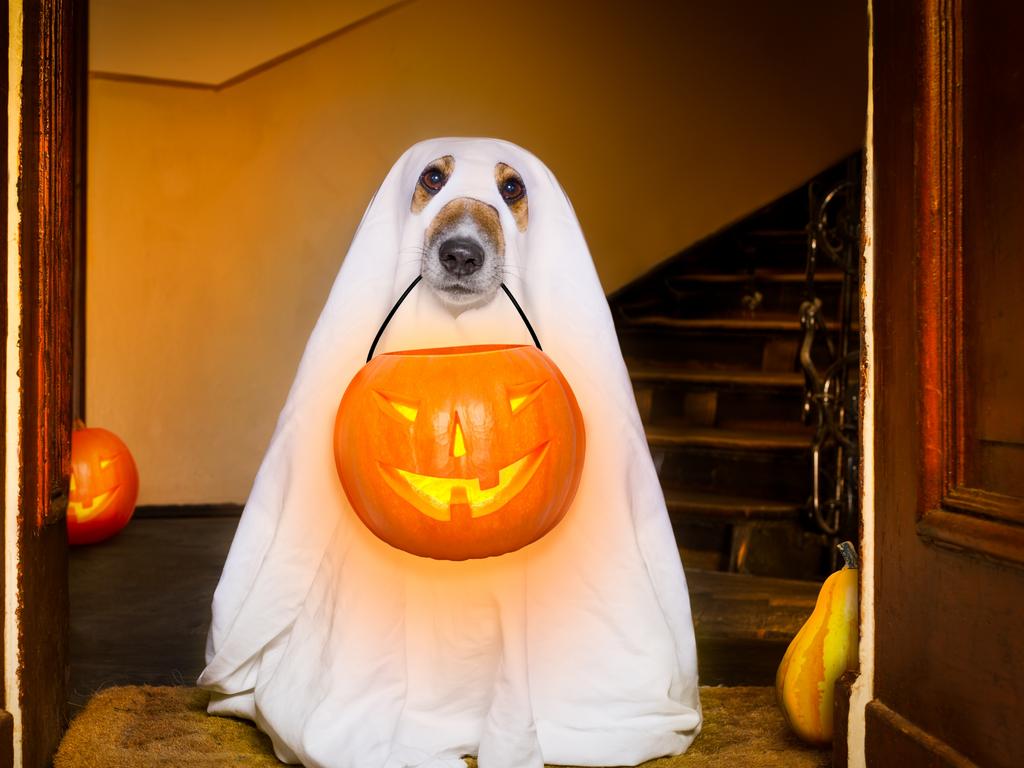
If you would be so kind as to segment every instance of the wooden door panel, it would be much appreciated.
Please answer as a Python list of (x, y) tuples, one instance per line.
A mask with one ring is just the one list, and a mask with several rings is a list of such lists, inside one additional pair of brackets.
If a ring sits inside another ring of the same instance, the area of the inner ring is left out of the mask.
[(966, 2), (962, 10), (963, 88), (963, 304), (965, 347), (964, 403), (966, 458), (963, 481), (967, 486), (1016, 498), (1016, 523), (1024, 522), (1024, 410), (1020, 401), (1024, 388), (1024, 342), (1007, 345), (1006, 340), (1019, 339), (1024, 331), (1024, 215), (1024, 118), (1024, 58), (1018, 53), (1022, 29), (1013, 25), (1015, 1)]
[(1022, 428), (1021, 337), (1024, 321), (1021, 221), (1024, 217), (1021, 107), (1024, 7), (1017, 3), (946, 0), (884, 0), (875, 4), (875, 185), (876, 491), (875, 698), (867, 711), (867, 764), (894, 765), (914, 750), (934, 757), (934, 765), (1024, 766), (1024, 746), (1019, 737), (1024, 700), (1024, 519)]
[(988, 557), (1024, 564), (1024, 424), (1020, 402), (1024, 386), (1024, 369), (1017, 340), (1024, 321), (1024, 304), (1018, 296), (1024, 288), (1021, 213), (1024, 209), (1019, 180), (1024, 172), (1021, 65), (1024, 59), (1015, 46), (1021, 15), (1018, 5), (1007, 0), (961, 1), (921, 2), (918, 30), (919, 81), (915, 95), (915, 156), (917, 163), (916, 289), (923, 314), (919, 344), (924, 463), (920, 534), (930, 541), (973, 551)]

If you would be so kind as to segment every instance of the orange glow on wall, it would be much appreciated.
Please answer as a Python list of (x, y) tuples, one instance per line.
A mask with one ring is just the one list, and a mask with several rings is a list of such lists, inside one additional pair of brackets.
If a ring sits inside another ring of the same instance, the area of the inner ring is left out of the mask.
[(125, 526), (133, 514), (138, 492), (138, 472), (133, 458), (126, 445), (113, 433), (105, 429), (81, 427), (73, 430), (71, 457), (72, 470), (67, 518), (69, 544), (73, 545), (94, 543), (112, 536)]
[(584, 422), (571, 388), (550, 358), (534, 347), (518, 345), (489, 345), (390, 353), (378, 356), (356, 374), (341, 400), (335, 425), (335, 457), (341, 483), (358, 516), (376, 536), (395, 547), (420, 556), (450, 560), (490, 557), (513, 551), (541, 538), (562, 519), (578, 488), (585, 450)]

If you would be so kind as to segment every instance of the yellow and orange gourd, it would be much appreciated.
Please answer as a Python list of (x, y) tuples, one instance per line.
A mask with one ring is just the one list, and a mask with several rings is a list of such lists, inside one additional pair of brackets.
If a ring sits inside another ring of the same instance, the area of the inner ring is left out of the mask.
[(845, 671), (856, 667), (858, 650), (858, 571), (856, 554), (850, 542), (844, 542), (838, 546), (844, 557), (844, 567), (830, 576), (823, 584), (812, 614), (791, 642), (777, 671), (776, 688), (778, 701), (788, 724), (802, 740), (815, 744), (828, 744), (833, 738), (834, 688), (836, 681)]

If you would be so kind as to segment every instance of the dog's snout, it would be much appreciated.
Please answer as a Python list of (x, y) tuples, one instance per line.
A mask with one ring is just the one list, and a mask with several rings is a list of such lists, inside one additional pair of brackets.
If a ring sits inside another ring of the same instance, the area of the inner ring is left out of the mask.
[(461, 277), (470, 275), (478, 271), (482, 267), (484, 259), (484, 250), (478, 242), (467, 238), (452, 238), (445, 241), (440, 245), (438, 255), (440, 261), (446, 271), (454, 276)]
[(455, 197), (447, 202), (435, 215), (427, 227), (424, 236), (420, 274), (453, 314), (472, 306), (480, 306), (494, 298), (504, 270), (504, 234), (497, 209), (489, 204), (470, 197)]

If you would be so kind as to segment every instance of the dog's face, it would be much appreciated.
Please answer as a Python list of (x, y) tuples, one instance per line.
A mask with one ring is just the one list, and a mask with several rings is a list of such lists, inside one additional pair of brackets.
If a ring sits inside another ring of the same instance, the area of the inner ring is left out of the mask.
[[(505, 266), (505, 240), (499, 212), (493, 205), (471, 197), (456, 197), (445, 204), (431, 220), (425, 231), (421, 269), (424, 282), (431, 287), (446, 306), (455, 311), (489, 303), (502, 283)], [(494, 166), (494, 182), (504, 205), (508, 207), (520, 232), (526, 231), (528, 224), (528, 201), (526, 187), (519, 173), (509, 165), (499, 162)], [(455, 158), (448, 154), (429, 163), (420, 174), (412, 198), (411, 211), (418, 214), (448, 182), (455, 170)]]

